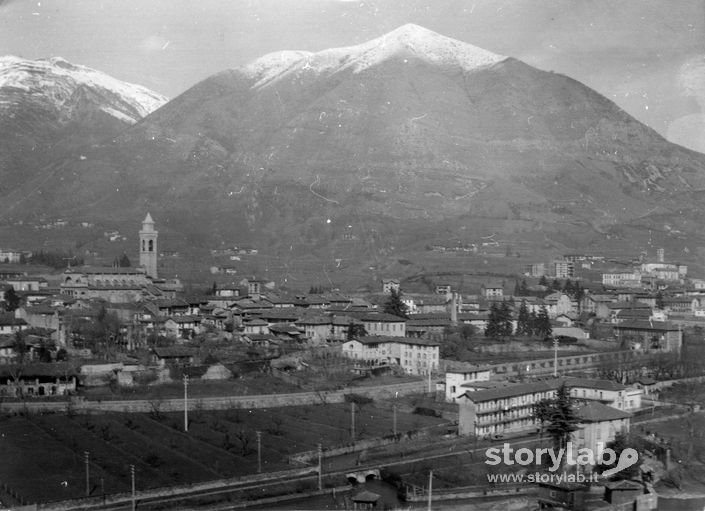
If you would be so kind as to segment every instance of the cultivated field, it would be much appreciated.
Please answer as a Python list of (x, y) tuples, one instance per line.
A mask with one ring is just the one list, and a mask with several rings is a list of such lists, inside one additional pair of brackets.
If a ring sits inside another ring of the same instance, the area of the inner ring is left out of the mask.
[[(248, 475), (258, 472), (256, 431), (261, 431), (261, 452), (263, 472), (294, 468), (287, 464), (287, 455), (315, 449), (320, 442), (324, 448), (348, 444), (352, 441), (350, 404), (322, 404), (272, 409), (233, 409), (225, 411), (190, 411), (189, 433), (183, 432), (183, 413), (74, 415), (56, 414), (13, 416), (0, 419), (0, 451), (4, 463), (0, 464), (0, 482), (26, 502), (41, 502), (85, 496), (85, 450), (90, 453), (90, 490), (92, 495), (130, 491), (130, 464), (135, 466), (137, 488), (141, 489)], [(356, 405), (355, 436), (357, 440), (388, 435), (393, 432), (393, 411), (387, 403)], [(414, 414), (397, 412), (397, 431), (402, 432), (444, 424), (442, 419)]]

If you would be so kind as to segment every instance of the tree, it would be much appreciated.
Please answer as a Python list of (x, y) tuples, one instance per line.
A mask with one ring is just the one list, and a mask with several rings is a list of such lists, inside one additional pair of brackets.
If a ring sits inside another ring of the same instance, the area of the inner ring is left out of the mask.
[(485, 336), (491, 338), (495, 339), (499, 337), (500, 328), (499, 324), (500, 320), (500, 316), (499, 309), (496, 303), (492, 303), (490, 310), (487, 324), (484, 332)]
[(507, 302), (503, 302), (499, 306), (496, 302), (491, 305), (487, 326), (485, 330), (485, 336), (495, 339), (505, 338), (512, 335), (513, 332), (511, 318), (511, 312)]
[(507, 301), (503, 301), (499, 308), (500, 316), (500, 335), (503, 337), (508, 337), (513, 335), (512, 314)]
[(363, 324), (359, 323), (356, 323), (351, 320), (348, 325), (347, 331), (346, 340), (350, 341), (351, 340), (358, 339), (367, 335), (367, 332)]
[(542, 306), (536, 318), (533, 326), (534, 334), (541, 338), (546, 338), (552, 334), (552, 328), (549, 316), (548, 315), (546, 307)]
[(25, 340), (24, 335), (19, 329), (14, 333), (13, 348), (17, 356), (18, 362), (21, 366), (25, 361), (25, 359), (28, 352), (28, 347)]
[(384, 306), (384, 312), (390, 314), (404, 318), (407, 318), (408, 309), (401, 299), (402, 293), (392, 288), (390, 296)]
[(534, 405), (533, 410), (535, 419), (541, 423), (543, 432), (543, 425), (546, 424), (546, 430), (552, 438), (556, 449), (565, 448), (571, 437), (571, 434), (578, 429), (579, 419), (576, 414), (570, 392), (567, 386), (564, 384), (558, 388), (555, 398), (541, 400)]
[(521, 294), (521, 295), (525, 295), (528, 294), (528, 285), (525, 279), (522, 279), (520, 288)]
[(539, 281), (539, 285), (546, 287), (548, 287), (548, 282), (546, 277), (542, 275)]
[(527, 306), (525, 300), (522, 300), (518, 313), (517, 320), (517, 329), (516, 334), (520, 336), (531, 336), (533, 332), (533, 329), (531, 324), (531, 320)]
[(560, 281), (556, 278), (557, 279), (554, 279), (551, 285), (551, 289), (555, 291), (561, 290), (561, 285)]
[(131, 262), (126, 253), (123, 253), (120, 257), (118, 262), (119, 262), (118, 266), (121, 267), (131, 267)]
[(19, 308), (21, 301), (20, 297), (17, 294), (13, 287), (10, 287), (5, 293), (5, 311), (12, 312)]

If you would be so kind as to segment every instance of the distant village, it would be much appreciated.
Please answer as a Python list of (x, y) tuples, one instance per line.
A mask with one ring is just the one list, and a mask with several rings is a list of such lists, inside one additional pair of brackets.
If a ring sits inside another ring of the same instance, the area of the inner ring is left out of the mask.
[[(188, 294), (180, 281), (158, 276), (158, 229), (148, 213), (139, 232), (139, 265), (100, 267), (66, 265), (58, 287), (50, 286), (44, 277), (25, 273), (19, 263), (29, 254), (0, 250), (0, 272), (2, 296), (6, 311), (0, 318), (0, 395), (26, 399), (74, 394), (80, 386), (117, 385), (122, 387), (179, 380), (182, 375), (205, 379), (228, 379), (253, 369), (272, 372), (290, 381), (322, 360), (335, 360), (346, 374), (361, 376), (393, 374), (422, 377), (442, 401), (459, 404), (458, 434), (486, 438), (536, 428), (535, 403), (554, 396), (563, 385), (582, 405), (579, 412), (587, 425), (581, 437), (586, 445), (611, 438), (629, 425), (630, 412), (641, 409), (643, 397), (657, 391), (660, 380), (704, 374), (705, 366), (683, 364), (684, 334), (705, 327), (705, 280), (689, 278), (685, 264), (667, 262), (663, 250), (658, 250), (655, 260), (638, 260), (619, 267), (602, 257), (572, 254), (547, 263), (531, 264), (520, 277), (486, 278), (475, 294), (461, 294), (452, 283), (438, 281), (432, 293), (406, 293), (401, 280), (393, 276), (380, 280), (377, 292), (363, 294), (313, 288), (307, 293), (290, 295), (278, 291), (275, 284), (251, 276), (227, 285), (214, 285), (202, 294)], [(242, 252), (230, 248), (221, 254), (236, 262)], [(505, 357), (508, 352), (527, 350), (520, 360)], [(582, 269), (594, 277), (590, 280), (577, 276)], [(249, 256), (257, 250), (243, 249)]]

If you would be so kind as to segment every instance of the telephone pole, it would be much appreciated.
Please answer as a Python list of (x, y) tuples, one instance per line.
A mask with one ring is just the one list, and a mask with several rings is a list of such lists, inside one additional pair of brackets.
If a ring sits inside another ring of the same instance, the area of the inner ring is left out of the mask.
[(84, 451), (85, 471), (86, 485), (85, 490), (86, 488), (86, 497), (90, 496), (90, 480), (89, 471), (90, 473), (89, 464), (89, 451)]
[(130, 465), (131, 483), (131, 489), (132, 493), (131, 506), (132, 511), (135, 511), (136, 507), (136, 503), (135, 480), (135, 467), (134, 465)]
[(557, 377), (558, 354), (558, 348), (559, 342), (557, 338), (553, 338), (554, 356), (554, 366), (553, 377)]
[(351, 439), (354, 444), (355, 441), (355, 404), (353, 400), (351, 403)]
[(185, 374), (183, 375), (184, 393), (184, 431), (188, 433), (188, 412), (187, 391), (189, 380), (189, 376)]
[(322, 491), (322, 444), (319, 443), (317, 446), (318, 462), (318, 489)]
[(257, 443), (258, 466), (258, 473), (262, 472), (261, 451), (261, 431), (256, 431)]
[(431, 469), (429, 472), (429, 476), (428, 497), (428, 511), (432, 511), (432, 482), (433, 472)]

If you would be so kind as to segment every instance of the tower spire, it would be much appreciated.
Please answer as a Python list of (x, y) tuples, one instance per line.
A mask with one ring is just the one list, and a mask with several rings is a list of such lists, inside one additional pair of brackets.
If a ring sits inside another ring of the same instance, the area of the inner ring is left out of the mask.
[(154, 228), (154, 221), (148, 211), (142, 223), (142, 228), (139, 232), (140, 266), (144, 267), (146, 275), (154, 279), (158, 278), (157, 267), (157, 246), (158, 232)]

